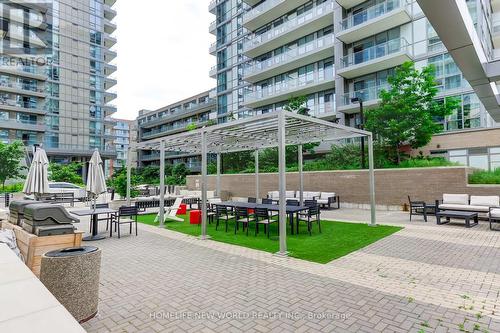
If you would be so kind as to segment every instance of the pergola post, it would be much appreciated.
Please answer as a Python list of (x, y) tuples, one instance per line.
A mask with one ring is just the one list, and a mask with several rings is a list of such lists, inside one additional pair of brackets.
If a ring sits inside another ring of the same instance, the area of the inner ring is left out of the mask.
[(159, 227), (162, 228), (164, 227), (164, 215), (165, 211), (164, 207), (165, 197), (164, 198), (165, 190), (165, 142), (163, 139), (160, 143), (160, 186), (159, 209)]
[(201, 193), (201, 212), (202, 210), (201, 237), (199, 237), (203, 240), (207, 239), (207, 133), (204, 129), (201, 133)]
[(127, 181), (126, 196), (126, 200), (127, 206), (130, 206), (131, 204), (131, 148), (129, 145), (127, 153)]
[(371, 215), (370, 226), (376, 226), (376, 213), (375, 190), (375, 184), (374, 165), (373, 142), (373, 137), (371, 133), (368, 137), (368, 144), (369, 166), (369, 183), (370, 197), (371, 211)]
[(260, 190), (259, 171), (259, 152), (257, 149), (255, 152), (255, 190), (256, 196), (254, 197), (258, 200), (260, 196)]
[(303, 192), (304, 188), (303, 169), (303, 147), (302, 145), (298, 145), (298, 163), (299, 179), (300, 203), (301, 207), (303, 204)]
[(285, 127), (286, 124), (284, 111), (280, 111), (278, 115), (278, 145), (279, 167), (279, 239), (280, 245), (278, 255), (287, 256), (286, 231), (287, 220), (286, 207), (286, 139), (285, 134), (286, 136)]
[(217, 157), (216, 162), (217, 166), (216, 185), (216, 193), (217, 197), (221, 197), (221, 153), (217, 153)]

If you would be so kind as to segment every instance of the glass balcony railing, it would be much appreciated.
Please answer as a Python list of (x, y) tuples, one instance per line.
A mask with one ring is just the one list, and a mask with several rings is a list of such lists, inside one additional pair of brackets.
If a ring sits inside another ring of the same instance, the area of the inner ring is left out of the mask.
[(392, 54), (409, 50), (410, 44), (403, 38), (397, 38), (365, 49), (361, 51), (350, 54), (341, 58), (340, 65), (341, 65), (341, 69), (360, 64), (386, 56)]
[(46, 91), (42, 88), (39, 88), (35, 85), (25, 84), (13, 82), (0, 82), (0, 86), (10, 88), (22, 90), (36, 92), (43, 93)]
[(357, 102), (352, 104), (351, 99), (354, 98), (360, 98), (363, 102), (374, 101), (380, 98), (380, 91), (385, 90), (391, 89), (389, 84), (383, 84), (383, 85), (368, 87), (366, 89), (362, 89), (355, 91), (343, 94), (341, 100), (341, 105), (344, 106), (355, 105), (359, 105)]
[(261, 45), (290, 31), (300, 27), (305, 24), (309, 22), (313, 21), (322, 16), (330, 12), (333, 12), (333, 1), (330, 0), (320, 5), (313, 8), (291, 19), (286, 21), (282, 24), (273, 28), (270, 30), (261, 34), (250, 37), (244, 44), (244, 50), (246, 51), (252, 49)]
[(263, 61), (257, 61), (253, 63), (250, 67), (247, 67), (245, 73), (247, 76), (255, 74), (273, 67), (279, 65), (289, 62), (298, 58), (313, 51), (320, 49), (324, 47), (333, 46), (334, 42), (334, 35), (328, 35), (305, 44), (289, 50), (281, 54)]
[(243, 20), (246, 21), (250, 20), (258, 16), (279, 4), (284, 2), (287, 0), (267, 0), (255, 7), (251, 10), (243, 15)]
[(269, 98), (275, 96), (279, 96), (299, 89), (302, 87), (308, 86), (334, 80), (334, 69), (329, 70), (312, 72), (299, 77), (294, 79), (291, 79), (262, 88), (259, 87), (258, 90), (249, 93), (245, 95), (245, 101), (250, 103), (257, 100)]
[(386, 0), (386, 1), (375, 5), (355, 14), (349, 16), (340, 22), (340, 31), (346, 30), (386, 14), (397, 9), (401, 8), (407, 4), (407, 0)]
[(45, 142), (43, 146), (44, 149), (52, 151), (57, 150), (57, 151), (80, 152), (91, 152), (97, 148), (100, 152), (111, 153), (116, 153), (116, 147), (112, 144), (93, 144), (83, 145), (65, 144), (50, 142)]

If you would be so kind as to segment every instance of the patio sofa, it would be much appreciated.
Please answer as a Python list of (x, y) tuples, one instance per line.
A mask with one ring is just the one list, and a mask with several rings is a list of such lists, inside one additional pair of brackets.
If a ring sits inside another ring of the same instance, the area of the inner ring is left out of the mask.
[(500, 196), (479, 196), (464, 194), (443, 194), (443, 198), (442, 201), (436, 201), (437, 211), (442, 210), (451, 210), (472, 212), (476, 212), (481, 214), (485, 216), (490, 213), (490, 207), (500, 207)]

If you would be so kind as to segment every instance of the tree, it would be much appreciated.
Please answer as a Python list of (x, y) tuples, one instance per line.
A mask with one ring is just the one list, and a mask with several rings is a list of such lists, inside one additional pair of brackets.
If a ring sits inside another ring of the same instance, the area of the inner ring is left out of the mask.
[(79, 173), (80, 168), (83, 166), (79, 163), (71, 163), (66, 165), (54, 163), (49, 163), (49, 180), (56, 182), (69, 182), (75, 184), (83, 184), (83, 180)]
[(13, 143), (7, 144), (0, 142), (0, 181), (2, 184), (2, 190), (6, 189), (5, 188), (5, 184), (8, 179), (16, 179), (22, 177), (21, 171), (27, 168), (19, 164), (24, 155), (23, 143), (19, 141), (14, 141)]
[(173, 166), (172, 173), (170, 177), (167, 177), (167, 183), (170, 185), (185, 185), (186, 183), (186, 177), (189, 172), (189, 171), (184, 163), (178, 163)]
[(412, 62), (406, 62), (396, 69), (394, 75), (388, 78), (389, 90), (382, 90), (380, 94), (381, 102), (378, 108), (365, 112), (365, 128), (373, 133), (379, 142), (389, 147), (398, 165), (402, 162), (400, 149), (402, 145), (409, 145), (414, 149), (424, 146), (429, 143), (433, 135), (441, 131), (443, 127), (436, 121), (450, 114), (457, 108), (458, 103), (456, 99), (447, 99), (445, 103), (434, 99), (438, 91), (432, 66), (424, 67), (421, 71), (417, 70)]
[(309, 110), (307, 107), (307, 96), (300, 96), (296, 97), (291, 97), (288, 101), (288, 103), (282, 108), (287, 111), (294, 112), (301, 115), (309, 115)]

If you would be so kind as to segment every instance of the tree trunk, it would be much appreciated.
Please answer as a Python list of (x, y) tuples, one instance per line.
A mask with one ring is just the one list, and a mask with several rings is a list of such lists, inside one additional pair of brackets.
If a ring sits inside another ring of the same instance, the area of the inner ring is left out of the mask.
[(397, 165), (399, 166), (401, 162), (401, 156), (399, 146), (400, 148), (399, 144), (397, 145), (396, 146), (397, 161)]

